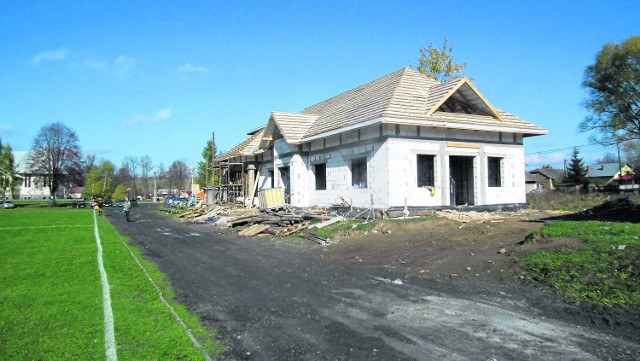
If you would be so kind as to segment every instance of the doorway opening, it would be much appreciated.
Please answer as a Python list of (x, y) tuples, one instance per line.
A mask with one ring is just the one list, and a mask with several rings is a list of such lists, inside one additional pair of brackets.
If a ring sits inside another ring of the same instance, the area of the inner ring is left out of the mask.
[(475, 205), (474, 182), (474, 161), (475, 157), (469, 156), (449, 156), (450, 192), (450, 205)]
[(283, 167), (279, 168), (281, 183), (282, 187), (284, 188), (284, 192), (285, 202), (290, 203), (290, 168), (288, 167)]

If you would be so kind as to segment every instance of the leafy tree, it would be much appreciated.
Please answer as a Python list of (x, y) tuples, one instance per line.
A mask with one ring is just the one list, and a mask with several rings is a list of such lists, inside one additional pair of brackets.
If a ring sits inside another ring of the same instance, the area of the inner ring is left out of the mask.
[(565, 181), (578, 185), (588, 183), (586, 176), (587, 171), (584, 165), (583, 159), (579, 157), (579, 150), (576, 148), (574, 148), (570, 162), (567, 171), (567, 175)]
[(459, 64), (455, 63), (452, 55), (453, 47), (448, 45), (448, 40), (445, 38), (441, 47), (439, 48), (430, 43), (427, 48), (423, 47), (420, 50), (419, 65), (416, 66), (412, 66), (412, 68), (429, 77), (442, 82), (453, 78), (463, 76), (461, 70), (466, 67), (467, 63)]
[(198, 162), (197, 173), (197, 183), (202, 186), (210, 186), (213, 184), (211, 175), (211, 171), (210, 167), (213, 155), (216, 154), (215, 138), (215, 134), (212, 134), (212, 139), (208, 140), (204, 148), (201, 153), (202, 157), (202, 161)]
[(592, 114), (580, 123), (579, 130), (583, 132), (596, 130), (597, 134), (592, 136), (593, 141), (611, 144), (625, 140), (634, 139), (640, 139), (640, 36), (632, 36), (619, 44), (607, 43), (597, 55), (595, 63), (587, 67), (582, 85), (590, 93), (583, 106)]
[(90, 199), (94, 199), (100, 195), (100, 190), (102, 186), (102, 182), (100, 180), (100, 174), (101, 176), (99, 169), (95, 166), (93, 166), (87, 171), (84, 183), (85, 185), (84, 192), (86, 197)]
[(33, 142), (31, 149), (29, 161), (31, 168), (33, 172), (45, 175), (43, 183), (49, 187), (52, 204), (56, 205), (56, 199), (55, 195), (60, 185), (64, 184), (65, 180), (73, 180), (82, 179), (82, 157), (77, 134), (61, 122), (56, 122), (42, 127)]
[(113, 200), (117, 200), (124, 199), (126, 195), (126, 189), (124, 185), (123, 184), (119, 184), (115, 189), (111, 195)]
[(14, 186), (16, 186), (18, 182), (18, 178), (16, 175), (15, 166), (15, 162), (11, 146), (8, 144), (3, 146), (0, 139), (0, 185), (3, 191), (3, 200), (7, 198), (7, 194), (6, 193), (7, 189), (12, 190)]

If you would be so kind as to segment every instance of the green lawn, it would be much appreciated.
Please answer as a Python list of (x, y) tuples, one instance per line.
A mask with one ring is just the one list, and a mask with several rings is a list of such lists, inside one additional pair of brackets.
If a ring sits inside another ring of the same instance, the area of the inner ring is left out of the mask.
[(640, 224), (626, 223), (613, 223), (592, 221), (572, 222), (565, 221), (551, 223), (536, 233), (543, 237), (540, 241), (553, 242), (554, 238), (578, 238), (582, 244), (574, 250), (546, 250), (529, 253), (520, 259), (521, 264), (528, 270), (527, 276), (531, 281), (551, 287), (564, 296), (575, 300), (610, 305), (640, 305)]
[[(27, 208), (0, 211), (0, 317), (0, 359), (42, 359), (105, 359), (102, 291), (97, 262), (97, 248), (94, 236), (93, 213), (87, 209)], [(158, 297), (158, 291), (152, 286), (123, 243), (128, 241), (119, 236), (104, 217), (98, 217), (104, 264), (110, 286), (111, 305), (113, 313), (117, 356), (123, 360), (199, 360), (203, 359), (201, 352), (193, 346), (184, 331)], [(172, 292), (163, 276), (154, 265), (144, 261), (137, 249), (131, 248), (182, 319), (212, 358), (223, 350), (214, 339), (184, 307), (171, 302)]]

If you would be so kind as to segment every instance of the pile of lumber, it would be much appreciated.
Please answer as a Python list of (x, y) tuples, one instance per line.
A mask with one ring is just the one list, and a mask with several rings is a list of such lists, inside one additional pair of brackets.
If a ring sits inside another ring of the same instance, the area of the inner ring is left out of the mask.
[[(228, 225), (232, 227), (240, 227), (238, 235), (245, 236), (253, 236), (262, 233), (280, 236), (287, 236), (304, 230), (310, 227), (309, 220), (314, 219), (326, 219), (326, 216), (322, 210), (316, 211), (307, 210), (303, 211), (290, 206), (286, 206), (278, 209), (268, 209), (260, 211), (256, 210), (235, 215), (228, 220)], [(328, 240), (316, 235), (314, 239), (306, 238), (321, 244), (328, 244)]]

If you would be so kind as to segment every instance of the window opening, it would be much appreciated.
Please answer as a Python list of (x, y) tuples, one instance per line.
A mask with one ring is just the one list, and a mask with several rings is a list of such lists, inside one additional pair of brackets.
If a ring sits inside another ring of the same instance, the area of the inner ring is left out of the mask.
[(498, 157), (488, 157), (488, 187), (501, 187), (501, 168), (502, 158)]
[(326, 190), (326, 163), (321, 163), (323, 164), (316, 164), (314, 168), (315, 178), (315, 189), (318, 190)]
[(417, 157), (417, 187), (435, 186), (434, 179), (434, 163), (435, 155), (426, 155), (418, 154)]
[(367, 165), (366, 158), (359, 158), (352, 161), (351, 165), (352, 181), (352, 186), (359, 188), (367, 188)]

